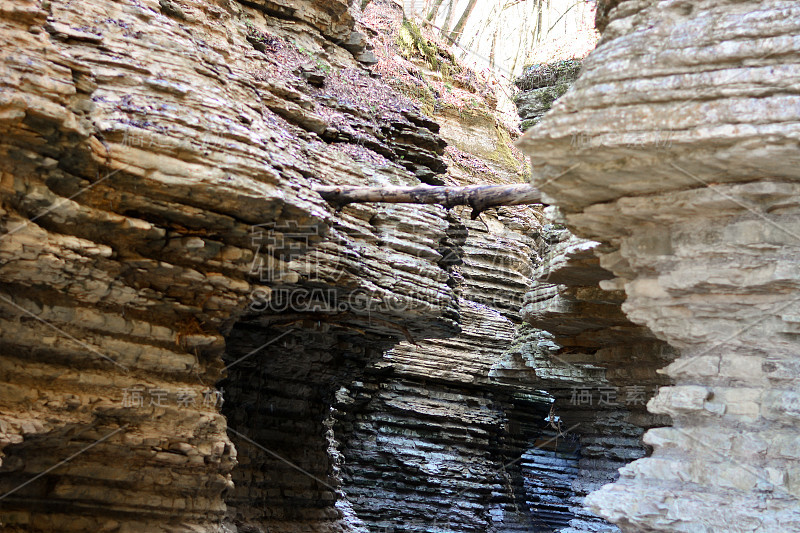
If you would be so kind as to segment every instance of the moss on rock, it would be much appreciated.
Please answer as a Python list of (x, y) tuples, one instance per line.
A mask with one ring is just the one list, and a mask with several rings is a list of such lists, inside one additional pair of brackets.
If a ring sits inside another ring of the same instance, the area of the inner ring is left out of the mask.
[(396, 42), (401, 52), (407, 59), (411, 59), (415, 56), (420, 56), (429, 68), (442, 74), (443, 78), (450, 78), (462, 70), (457, 64), (454, 56), (447, 50), (439, 46), (423, 36), (420, 27), (411, 20), (405, 19), (398, 33)]
[(530, 119), (522, 120), (520, 124), (520, 128), (523, 132), (526, 131), (537, 124), (539, 120), (541, 119), (538, 118), (534, 119)]
[(561, 84), (563, 83), (570, 84), (577, 78), (581, 68), (582, 60), (578, 59), (570, 59), (547, 64), (536, 64), (524, 66), (523, 74), (514, 81), (518, 88), (524, 91)]

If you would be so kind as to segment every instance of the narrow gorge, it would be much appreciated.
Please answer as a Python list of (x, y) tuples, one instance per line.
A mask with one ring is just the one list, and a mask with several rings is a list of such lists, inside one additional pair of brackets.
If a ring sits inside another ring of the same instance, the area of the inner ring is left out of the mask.
[[(800, 62), (800, 7), (788, 0), (603, 0), (560, 3), (531, 0), (489, 6), (470, 1), (316, 0), (13, 0), (0, 5), (0, 526), (3, 532), (234, 533), (439, 533), (800, 532), (800, 400), (798, 356), (798, 70)], [(339, 205), (320, 196), (319, 187), (523, 185), (538, 187), (545, 203), (494, 207), (368, 202)]]

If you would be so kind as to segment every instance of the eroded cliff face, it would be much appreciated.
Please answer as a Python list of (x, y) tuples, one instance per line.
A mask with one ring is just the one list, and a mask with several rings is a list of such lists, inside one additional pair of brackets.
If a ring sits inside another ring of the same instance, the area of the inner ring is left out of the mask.
[[(279, 470), (259, 451), (237, 441), (238, 457), (230, 439), (252, 439), (273, 446), (272, 432), (281, 432), (279, 451), (331, 486), (324, 412), (348, 367), (362, 366), (400, 338), (445, 336), (458, 332), (458, 307), (448, 263), (447, 214), (436, 207), (352, 207), (337, 213), (311, 191), (311, 183), (420, 183), (416, 177), (441, 172), (444, 142), (436, 135), (437, 125), (417, 112), (413, 104), (367, 74), (344, 45), (361, 54), (349, 41), (352, 23), (338, 3), (316, 2), (288, 18), (275, 6), (259, 9), (221, 1), (180, 5), (170, 2), (30, 2), (3, 5), (2, 180), (2, 380), (3, 504), (0, 519), (8, 531), (100, 531), (218, 530), (226, 516), (234, 523), (268, 525), (274, 531), (299, 519), (287, 511), (313, 499), (303, 527), (319, 530), (341, 528), (330, 487)], [(270, 309), (285, 288), (328, 291), (319, 307), (303, 302), (293, 314)], [(230, 432), (220, 410), (223, 398), (237, 409), (227, 412)], [(216, 384), (226, 374), (230, 383), (222, 396)], [(282, 344), (300, 337), (301, 348), (293, 351)], [(52, 471), (47, 469), (73, 454), (77, 456)], [(256, 398), (271, 394), (273, 407)]]
[(797, 250), (797, 89), (799, 14), (796, 2), (690, 2), (628, 0), (613, 9), (600, 45), (586, 60), (576, 84), (520, 143), (533, 160), (534, 181), (562, 210), (565, 223), (576, 234), (602, 242), (594, 251), (602, 267), (615, 275), (599, 283), (606, 291), (625, 291), (624, 314), (680, 351), (663, 371), (675, 384), (661, 388), (647, 406), (651, 414), (671, 416), (673, 426), (648, 430), (643, 439), (655, 451), (623, 469), (620, 479), (588, 497), (590, 509), (628, 531), (800, 531), (797, 454)]
[[(649, 452), (641, 437), (645, 429), (670, 424), (669, 417), (649, 414), (644, 407), (660, 386), (668, 384), (670, 380), (656, 372), (674, 357), (674, 351), (647, 328), (633, 323), (623, 313), (622, 306), (626, 298), (622, 290), (603, 290), (599, 285), (615, 276), (600, 264), (595, 252), (603, 249), (600, 243), (578, 237), (563, 226), (564, 221), (557, 208), (548, 208), (544, 213), (550, 222), (541, 228), (542, 243), (538, 249), (542, 259), (532, 277), (537, 281), (525, 297), (522, 313), (523, 320), (538, 329), (523, 329), (513, 349), (534, 370), (525, 382), (537, 385), (554, 397), (552, 417), (558, 419), (553, 428), (564, 434), (560, 460), (547, 476), (535, 476), (535, 491), (543, 498), (538, 507), (548, 513), (550, 523), (556, 531), (619, 531), (615, 527), (584, 508), (584, 498), (591, 492), (618, 478), (618, 469)], [(515, 99), (523, 126), (535, 126), (552, 106), (574, 83), (583, 62), (579, 58), (531, 66), (514, 82), (519, 91)], [(547, 456), (538, 459), (546, 464)]]
[[(660, 387), (670, 382), (656, 371), (673, 359), (674, 350), (644, 327), (631, 323), (621, 310), (626, 297), (622, 291), (607, 291), (598, 287), (598, 283), (609, 278), (611, 273), (600, 266), (594, 253), (599, 243), (575, 237), (567, 230), (552, 225), (546, 228), (547, 244), (545, 260), (536, 272), (538, 283), (527, 295), (522, 314), (526, 322), (548, 334), (536, 330), (530, 331), (519, 340), (517, 352), (531, 359), (529, 366), (535, 369), (527, 381), (548, 391), (554, 398), (553, 410), (569, 451), (575, 454), (572, 477), (558, 471), (552, 476), (559, 482), (567, 481), (564, 492), (548, 502), (549, 509), (569, 527), (555, 531), (618, 531), (584, 507), (584, 499), (589, 493), (618, 478), (618, 470), (630, 462), (648, 455), (649, 451), (642, 438), (645, 429), (671, 424), (669, 417), (648, 413), (645, 407)], [(540, 493), (549, 494), (549, 486), (539, 488)]]
[(340, 2), (109, 2), (95, 0), (83, 3), (22, 1), (0, 8), (3, 69), (0, 97), (1, 233), (0, 304), (2, 323), (0, 521), (6, 531), (346, 531), (395, 527), (424, 532), (434, 525), (451, 531), (524, 530), (530, 527), (523, 477), (515, 462), (540, 432), (551, 399), (533, 387), (490, 377), (492, 367), (503, 363), (535, 265), (538, 212), (529, 208), (501, 209), (476, 222), (434, 206), (352, 206), (336, 211), (311, 191), (314, 184), (388, 184), (509, 182), (525, 174), (522, 160), (508, 145), (510, 132), (491, 116), (491, 99), (468, 77), (460, 78), (458, 90), (472, 91), (481, 102), (473, 112), (417, 97), (414, 101), (362, 68), (381, 61), (386, 28), (403, 22), (396, 5), (374, 2), (392, 15), (372, 17)]
[[(536, 207), (499, 208), (472, 222), (464, 212), (431, 206), (327, 205), (312, 186), (512, 183), (528, 176), (524, 159), (510, 145), (514, 132), (497, 119), (493, 91), (388, 0), (374, 0), (365, 8), (333, 0), (297, 2), (21, 1), (0, 7), (0, 414), (0, 522), (6, 531), (444, 532), (583, 531), (634, 531), (779, 531), (797, 529), (795, 333), (793, 246), (795, 147), (793, 80), (797, 8), (789, 2), (600, 2), (599, 27), (608, 24), (601, 49), (588, 58), (578, 83), (542, 117), (575, 78), (576, 63), (520, 81), (522, 117), (538, 124), (522, 144), (532, 155), (538, 184), (561, 206), (544, 216)], [(725, 57), (753, 68), (716, 68), (710, 57)], [(736, 506), (734, 521), (713, 511), (727, 502)], [(654, 64), (641, 58), (641, 49), (656, 50)]]

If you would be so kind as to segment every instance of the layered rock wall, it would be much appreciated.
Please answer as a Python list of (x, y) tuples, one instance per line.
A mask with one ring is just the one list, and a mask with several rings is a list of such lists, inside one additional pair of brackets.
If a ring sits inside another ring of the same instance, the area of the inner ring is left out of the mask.
[(524, 131), (537, 124), (541, 118), (552, 106), (553, 102), (565, 93), (578, 76), (582, 63), (580, 59), (571, 59), (548, 64), (530, 65), (513, 81), (518, 91), (514, 96), (517, 112), (521, 119), (521, 129)]
[[(468, 222), (469, 234), (462, 246), (464, 254), (460, 270), (464, 282), (459, 300), (463, 332), (452, 338), (401, 344), (368, 369), (364, 379), (342, 390), (338, 431), (345, 436), (343, 447), (345, 490), (358, 516), (376, 530), (436, 531), (527, 531), (541, 521), (525, 504), (530, 497), (518, 459), (536, 438), (540, 438), (551, 398), (523, 381), (505, 378), (529, 371), (524, 362), (508, 361), (507, 347), (515, 338), (521, 295), (530, 282), (529, 273), (536, 258), (531, 237), (519, 232), (519, 217), (506, 215), (499, 218), (485, 213), (480, 221)], [(517, 261), (506, 261), (509, 251), (518, 251)], [(506, 375), (498, 376), (495, 371), (498, 366), (507, 367)]]
[[(432, 206), (327, 206), (311, 189), (316, 184), (509, 183), (525, 172), (476, 77), (432, 70), (453, 57), (407, 58), (406, 98), (384, 62), (403, 16), (391, 2), (374, 1), (371, 7), (396, 10), (384, 18), (340, 2), (92, 2), (20, 2), (0, 7), (0, 226), (0, 522), (7, 531), (614, 531), (604, 518), (629, 531), (792, 531), (798, 526), (796, 398), (796, 128), (797, 7), (788, 1), (699, 3), (627, 0), (613, 10), (601, 48), (585, 62), (584, 74), (522, 143), (532, 155), (538, 184), (562, 209), (553, 219), (570, 227), (544, 226), (535, 208), (498, 209), (475, 220)], [(530, 110), (538, 118), (576, 70), (564, 79), (537, 74)], [(732, 504), (731, 516), (713, 512)]]
[(654, 338), (649, 329), (630, 323), (620, 309), (626, 297), (619, 291), (605, 291), (596, 286), (611, 275), (601, 267), (593, 253), (598, 243), (575, 237), (566, 230), (549, 225), (545, 227), (546, 255), (536, 274), (539, 282), (527, 296), (522, 315), (525, 321), (540, 330), (525, 330), (515, 346), (521, 357), (527, 358), (533, 371), (527, 381), (545, 390), (554, 397), (552, 416), (562, 438), (570, 442), (575, 458), (572, 477), (565, 476), (570, 491), (550, 503), (550, 510), (569, 526), (557, 530), (571, 533), (581, 531), (617, 531), (584, 507), (585, 495), (618, 478), (618, 469), (649, 453), (641, 438), (645, 429), (670, 423), (668, 417), (647, 414), (644, 406), (660, 387), (669, 382), (656, 371), (673, 358), (674, 352), (668, 345)]
[(800, 503), (797, 490), (797, 293), (797, 102), (796, 78), (799, 60), (800, 10), (795, 2), (691, 2), (630, 0), (613, 9), (599, 48), (585, 60), (582, 74), (573, 87), (523, 140), (521, 145), (532, 157), (535, 183), (562, 209), (566, 223), (576, 234), (603, 242), (596, 251), (601, 265), (617, 277), (600, 282), (605, 289), (625, 290), (624, 312), (679, 350), (680, 356), (663, 370), (675, 383), (660, 390), (647, 406), (651, 413), (671, 416), (672, 426), (649, 430), (644, 438), (654, 453), (625, 467), (619, 480), (587, 498), (592, 510), (628, 531), (800, 531)]
[[(550, 418), (554, 436), (561, 438), (563, 449), (557, 449), (558, 438), (552, 443), (553, 457), (536, 450), (530, 451), (531, 481), (542, 499), (537, 506), (546, 516), (555, 531), (618, 531), (583, 507), (585, 495), (618, 478), (618, 469), (648, 452), (641, 439), (644, 429), (669, 423), (669, 417), (649, 415), (644, 406), (660, 386), (669, 382), (655, 371), (671, 359), (672, 351), (646, 328), (631, 323), (620, 309), (626, 297), (622, 290), (601, 290), (599, 283), (613, 278), (613, 274), (601, 266), (595, 254), (600, 243), (577, 237), (564, 227), (558, 209), (545, 210), (551, 222), (542, 227), (539, 250), (541, 260), (532, 276), (537, 281), (525, 298), (522, 314), (525, 321), (534, 327), (522, 330), (513, 348), (517, 358), (527, 360), (532, 372), (525, 380), (547, 391), (555, 400)], [(567, 92), (580, 72), (581, 60), (574, 59), (529, 67), (515, 82), (519, 91), (514, 99), (524, 128), (535, 126), (559, 98)], [(544, 484), (536, 466), (538, 462), (551, 468)]]
[[(331, 486), (333, 471), (325, 456), (325, 408), (349, 364), (359, 366), (401, 337), (450, 335), (458, 330), (457, 303), (443, 255), (449, 221), (441, 208), (355, 207), (337, 213), (310, 191), (310, 183), (419, 183), (414, 173), (440, 172), (443, 143), (410, 101), (375, 96), (370, 115), (358, 101), (355, 86), (387, 96), (394, 93), (362, 71), (351, 54), (310, 25), (278, 11), (207, 1), (184, 6), (171, 2), (30, 2), (8, 4), (0, 8), (3, 70), (1, 99), (2, 228), (0, 245), (2, 292), (2, 465), (0, 518), (6, 531), (219, 531), (227, 514), (229, 525), (290, 528), (299, 515), (309, 529), (336, 528), (340, 516), (327, 487), (273, 468), (274, 457), (258, 448), (275, 445), (271, 431), (282, 431), (281, 453), (292, 447), (290, 436), (308, 444), (306, 458), (289, 456)], [(283, 331), (312, 332), (333, 321), (334, 332), (302, 349), (303, 364), (274, 339)], [(321, 305), (302, 303), (291, 313), (269, 307), (284, 290), (330, 289)], [(251, 400), (263, 390), (263, 373), (242, 371), (254, 359), (267, 360), (276, 411), (265, 419), (268, 402)], [(403, 220), (408, 234), (384, 242), (382, 224)], [(301, 12), (300, 19), (336, 17), (322, 1)], [(227, 392), (229, 406), (239, 405), (229, 430), (220, 408)], [(325, 89), (309, 84), (314, 69), (329, 81)], [(216, 383), (225, 375), (238, 383), (221, 392)], [(237, 439), (242, 467), (230, 477), (238, 457), (230, 439)], [(404, 305), (373, 307), (389, 298)], [(289, 412), (297, 427), (280, 426)], [(315, 384), (303, 381), (313, 371)], [(254, 452), (243, 439), (256, 441)]]
[(327, 206), (311, 189), (313, 184), (386, 184), (515, 182), (523, 175), (523, 165), (509, 146), (510, 134), (485, 108), (469, 117), (451, 111), (437, 122), (361, 65), (377, 61), (367, 47), (378, 31), (358, 22), (359, 11), (339, 2), (105, 2), (20, 2), (0, 8), (3, 66), (0, 97), (0, 224), (1, 411), (0, 522), (6, 531), (359, 531), (398, 527), (411, 531), (513, 531), (534, 528), (519, 458), (540, 434), (551, 399), (523, 382), (491, 377), (493, 366), (515, 367), (504, 362), (537, 257), (531, 229), (538, 227), (537, 211), (527, 208), (502, 209), (465, 224), (459, 215), (433, 206)]

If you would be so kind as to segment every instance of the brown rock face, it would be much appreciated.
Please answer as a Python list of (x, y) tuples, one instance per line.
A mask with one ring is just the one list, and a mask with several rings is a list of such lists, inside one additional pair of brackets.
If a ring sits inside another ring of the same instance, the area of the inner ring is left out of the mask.
[(508, 145), (509, 133), (486, 111), (463, 120), (452, 111), (440, 124), (421, 114), (415, 104), (363, 69), (369, 46), (352, 10), (343, 2), (92, 1), (19, 2), (0, 7), (0, 443), (0, 521), (3, 531), (236, 532), (358, 531), (405, 527), (409, 531), (518, 531), (540, 526), (531, 515), (519, 458), (540, 433), (550, 398), (514, 377), (531, 369), (506, 355), (518, 321), (522, 295), (532, 287), (539, 212), (528, 208), (502, 208), (474, 222), (438, 207), (356, 205), (337, 211), (312, 192), (312, 184), (401, 185), (519, 181), (524, 169)]
[[(323, 412), (347, 367), (362, 364), (402, 337), (448, 335), (457, 331), (458, 309), (444, 256), (448, 221), (443, 210), (432, 207), (355, 207), (336, 213), (310, 190), (310, 183), (419, 184), (407, 167), (390, 162), (402, 152), (406, 165), (423, 174), (440, 171), (443, 142), (407, 100), (376, 97), (371, 116), (351, 99), (355, 86), (389, 94), (388, 88), (362, 72), (350, 53), (329, 40), (349, 35), (353, 24), (342, 2), (309, 2), (287, 14), (278, 3), (252, 8), (224, 2), (98, 2), (12, 2), (0, 6), (0, 173), (0, 330), (0, 393), (2, 463), (0, 520), (5, 531), (220, 531), (227, 511), (230, 523), (271, 523), (272, 532), (295, 521), (285, 501), (315, 501), (302, 520), (315, 530), (335, 529), (342, 514), (334, 509)], [(244, 439), (272, 446), (269, 433), (291, 414), (303, 422), (279, 429), (307, 446), (305, 459), (286, 441), (279, 450), (320, 480), (269, 471), (273, 457)], [(325, 87), (313, 87), (295, 72), (313, 52), (327, 72)], [(275, 388), (271, 430), (256, 398), (267, 387)], [(239, 404), (240, 410), (226, 421), (219, 411), (223, 400)], [(282, 293), (302, 289), (305, 300), (279, 304)], [(270, 375), (268, 386), (250, 365), (257, 357)], [(224, 375), (237, 384), (220, 391), (216, 384)], [(287, 349), (300, 336), (308, 342), (300, 350)], [(323, 301), (313, 303), (312, 289), (322, 291)], [(280, 37), (297, 36), (297, 47)]]
[(654, 449), (653, 454), (622, 469), (622, 478), (588, 497), (591, 509), (627, 531), (762, 532), (800, 530), (800, 494), (797, 489), (797, 360), (798, 230), (798, 106), (797, 73), (800, 68), (800, 8), (796, 2), (693, 2), (628, 0), (614, 10), (600, 46), (585, 60), (582, 74), (573, 87), (520, 143), (532, 157), (535, 183), (562, 209), (567, 226), (579, 235), (604, 243), (595, 250), (601, 265), (618, 277), (600, 283), (605, 289), (625, 289), (624, 311), (633, 322), (643, 325), (679, 350), (681, 356), (663, 370), (675, 386), (663, 387), (647, 406), (651, 413), (671, 416), (673, 426), (649, 430), (643, 438)]
[(356, 44), (356, 37), (351, 41), (354, 21), (349, 9), (348, 2), (340, 0), (305, 0), (300, 2), (283, 0), (254, 0), (242, 3), (263, 12), (280, 18), (301, 21), (307, 23), (325, 37), (340, 45), (351, 47)]
[[(584, 64), (584, 74), (522, 143), (533, 155), (537, 184), (562, 207), (554, 216), (574, 232), (542, 222), (536, 208), (500, 208), (476, 220), (435, 206), (353, 205), (337, 211), (312, 191), (314, 185), (394, 185), (519, 182), (525, 171), (477, 78), (456, 88), (482, 104), (447, 108), (427, 80), (446, 87), (444, 74), (406, 49), (402, 68), (389, 63), (403, 13), (390, 0), (372, 0), (383, 16), (340, 1), (20, 0), (0, 6), (0, 521), (4, 532), (427, 532), (614, 531), (613, 521), (626, 531), (800, 531), (798, 515), (796, 241), (798, 7), (791, 2), (606, 1), (602, 16), (610, 16), (602, 45)], [(523, 103), (538, 118), (562, 92), (543, 85)], [(405, 74), (405, 91), (423, 100), (432, 118), (375, 72)]]

